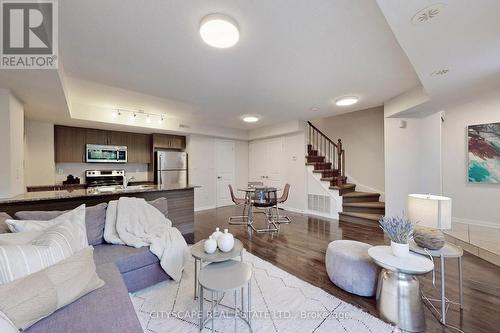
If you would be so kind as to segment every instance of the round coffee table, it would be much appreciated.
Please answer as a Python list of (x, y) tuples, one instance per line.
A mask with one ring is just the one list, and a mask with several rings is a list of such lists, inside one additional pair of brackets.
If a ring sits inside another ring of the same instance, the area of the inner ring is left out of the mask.
[[(199, 284), (200, 291), (199, 304), (200, 315), (199, 330), (201, 332), (207, 322), (211, 321), (211, 326), (212, 332), (214, 332), (215, 320), (215, 311), (218, 304), (218, 293), (234, 292), (234, 321), (235, 333), (237, 326), (237, 318), (246, 323), (251, 331), (251, 283), (252, 271), (249, 264), (234, 260), (229, 260), (222, 262), (216, 262), (208, 264), (200, 271)], [(203, 307), (204, 303), (204, 290), (211, 292), (211, 311), (210, 309), (211, 316), (205, 320), (205, 316)], [(247, 307), (246, 315), (241, 315), (245, 313), (244, 304), (244, 287), (247, 287)], [(237, 295), (239, 290), (240, 292), (241, 304), (241, 308), (238, 308)]]
[(228, 252), (223, 252), (218, 249), (213, 253), (209, 254), (204, 251), (204, 240), (199, 241), (191, 247), (191, 254), (195, 260), (194, 265), (194, 271), (195, 275), (194, 284), (194, 299), (197, 299), (198, 291), (198, 271), (201, 270), (202, 263), (213, 263), (226, 261), (234, 258), (239, 256), (242, 262), (243, 260), (243, 252), (244, 248), (242, 242), (235, 238), (234, 241), (234, 245), (232, 250)]
[(377, 299), (377, 305), (381, 318), (394, 324), (404, 331), (415, 332), (423, 332), (425, 329), (425, 320), (422, 299), (420, 295), (419, 279), (415, 276), (426, 274), (434, 269), (434, 265), (432, 261), (420, 255), (410, 253), (405, 257), (397, 257), (393, 255), (390, 246), (376, 246), (369, 249), (368, 253), (375, 263), (383, 268), (379, 276), (376, 299)]

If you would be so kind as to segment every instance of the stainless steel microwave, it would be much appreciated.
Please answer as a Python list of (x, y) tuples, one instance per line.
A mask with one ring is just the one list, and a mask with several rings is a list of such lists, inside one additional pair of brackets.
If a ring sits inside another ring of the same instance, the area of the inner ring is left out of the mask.
[(127, 163), (127, 146), (114, 146), (104, 145), (86, 144), (86, 162), (91, 163)]

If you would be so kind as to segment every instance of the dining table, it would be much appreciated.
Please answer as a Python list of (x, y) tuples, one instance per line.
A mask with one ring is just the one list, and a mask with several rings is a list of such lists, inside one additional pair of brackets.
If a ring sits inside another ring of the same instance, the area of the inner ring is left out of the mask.
[[(260, 186), (255, 187), (238, 188), (238, 191), (245, 192), (245, 199), (247, 202), (248, 209), (247, 212), (247, 226), (253, 228), (251, 229), (257, 232), (265, 232), (278, 231), (278, 227), (275, 223), (271, 222), (273, 224), (273, 228), (258, 229), (257, 230), (253, 224), (254, 220), (254, 212), (253, 208), (255, 204), (264, 203), (270, 198), (269, 193), (274, 193), (274, 198), (277, 198), (277, 192), (282, 190), (280, 188), (274, 187)], [(260, 197), (256, 198), (256, 193), (261, 193)]]

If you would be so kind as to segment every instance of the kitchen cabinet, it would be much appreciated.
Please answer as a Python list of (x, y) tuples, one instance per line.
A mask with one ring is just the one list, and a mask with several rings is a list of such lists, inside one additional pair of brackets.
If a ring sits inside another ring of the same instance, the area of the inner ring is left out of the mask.
[(134, 133), (83, 128), (63, 126), (56, 125), (54, 128), (54, 137), (55, 163), (85, 163), (86, 144), (110, 145), (121, 146), (127, 146), (128, 154), (128, 163), (141, 163), (148, 164), (152, 162), (152, 152), (151, 135), (145, 134)]
[(54, 129), (54, 142), (55, 162), (62, 163), (80, 163), (85, 162), (86, 129), (77, 127), (55, 126)]
[(156, 149), (173, 149), (184, 150), (186, 146), (186, 138), (183, 136), (171, 135), (155, 133), (154, 135), (153, 133), (153, 148)]
[(128, 163), (151, 163), (152, 161), (151, 136), (147, 134), (128, 133), (126, 142), (128, 153)]

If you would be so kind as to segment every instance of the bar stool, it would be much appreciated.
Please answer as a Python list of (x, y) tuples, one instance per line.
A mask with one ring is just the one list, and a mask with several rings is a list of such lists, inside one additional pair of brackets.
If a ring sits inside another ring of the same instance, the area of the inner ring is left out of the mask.
[[(248, 219), (248, 217), (245, 213), (248, 203), (249, 205), (249, 200), (248, 196), (245, 198), (237, 198), (234, 194), (234, 193), (233, 189), (231, 184), (228, 185), (232, 201), (236, 206), (240, 206), (243, 205), (243, 214), (238, 216), (230, 216), (229, 219), (229, 224), (234, 225), (247, 225), (246, 219)], [(234, 220), (240, 220), (238, 221), (232, 221)]]
[[(214, 316), (218, 303), (218, 293), (225, 293), (234, 292), (234, 321), (235, 333), (237, 328), (237, 319), (243, 320), (252, 332), (251, 323), (251, 283), (252, 271), (249, 265), (239, 261), (229, 260), (218, 263), (212, 263), (205, 266), (201, 271), (198, 279), (200, 292), (199, 303), (200, 316), (199, 327), (199, 332), (201, 332), (207, 323), (211, 321), (211, 329), (213, 333), (215, 329), (215, 319), (221, 316)], [(205, 290), (212, 293), (210, 299), (211, 305), (211, 315), (205, 319), (204, 306), (204, 294)], [(247, 287), (247, 312), (244, 311), (244, 288)], [(241, 302), (241, 309), (238, 308), (238, 304), (237, 295), (239, 291)], [(227, 318), (229, 316), (223, 315)]]

